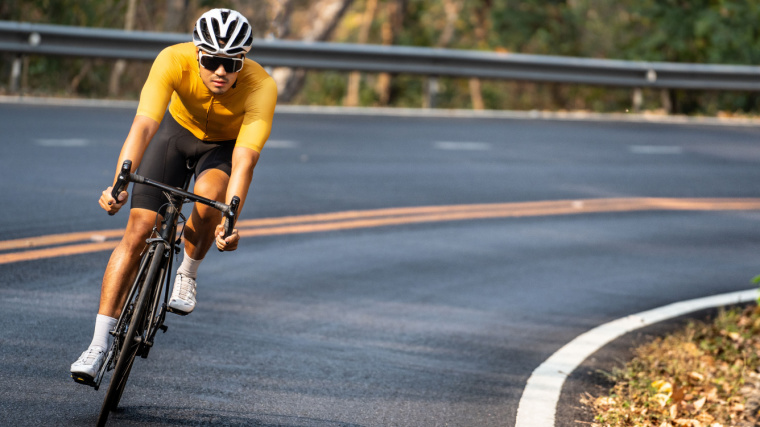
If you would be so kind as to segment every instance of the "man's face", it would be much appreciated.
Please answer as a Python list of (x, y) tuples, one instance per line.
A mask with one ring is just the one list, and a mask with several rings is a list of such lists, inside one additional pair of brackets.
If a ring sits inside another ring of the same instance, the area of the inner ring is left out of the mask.
[[(209, 69), (201, 65), (201, 56), (211, 57), (203, 61), (214, 63), (208, 59), (213, 59), (214, 56), (222, 58), (242, 58), (242, 54), (235, 57), (230, 57), (222, 55), (214, 55), (212, 56), (196, 49), (197, 53), (199, 52), (199, 67), (201, 79), (206, 87), (213, 93), (217, 95), (223, 94), (230, 89), (237, 79), (239, 72), (228, 72), (222, 64), (220, 64), (214, 69)], [(209, 67), (214, 68), (214, 66)]]

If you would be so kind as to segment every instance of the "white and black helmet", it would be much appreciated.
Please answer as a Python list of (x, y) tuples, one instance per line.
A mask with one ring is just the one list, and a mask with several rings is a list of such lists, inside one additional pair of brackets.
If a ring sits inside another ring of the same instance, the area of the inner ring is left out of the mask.
[(253, 40), (251, 26), (243, 15), (236, 11), (228, 9), (213, 9), (204, 13), (196, 22), (193, 33), (193, 42), (200, 49), (209, 54), (220, 54), (232, 56), (249, 52)]

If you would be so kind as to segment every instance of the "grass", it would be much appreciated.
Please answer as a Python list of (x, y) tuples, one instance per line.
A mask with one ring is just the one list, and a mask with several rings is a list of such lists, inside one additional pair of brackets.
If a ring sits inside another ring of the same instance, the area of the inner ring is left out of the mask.
[(607, 374), (615, 384), (608, 394), (600, 396), (585, 395), (580, 402), (592, 408), (595, 415), (595, 426), (717, 427), (722, 426), (757, 425), (760, 396), (760, 376), (757, 371), (760, 366), (760, 308), (754, 305), (745, 309), (721, 310), (714, 322), (690, 322), (683, 330), (640, 346), (634, 351), (635, 357), (623, 367)]

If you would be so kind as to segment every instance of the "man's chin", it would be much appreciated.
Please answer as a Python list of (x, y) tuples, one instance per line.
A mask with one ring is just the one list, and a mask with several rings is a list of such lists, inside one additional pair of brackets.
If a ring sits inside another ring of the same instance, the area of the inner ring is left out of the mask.
[(208, 90), (213, 93), (217, 95), (220, 95), (225, 93), (231, 88), (231, 84), (229, 84), (221, 87), (213, 86), (206, 85)]

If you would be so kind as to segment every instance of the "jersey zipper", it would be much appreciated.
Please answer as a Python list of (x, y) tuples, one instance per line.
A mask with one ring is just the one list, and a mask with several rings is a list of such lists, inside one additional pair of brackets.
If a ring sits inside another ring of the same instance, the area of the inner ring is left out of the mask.
[(215, 95), (212, 95), (210, 103), (207, 111), (205, 127), (205, 136), (207, 140), (209, 136), (208, 131), (209, 119), (211, 112), (213, 108), (213, 103), (215, 99)]

